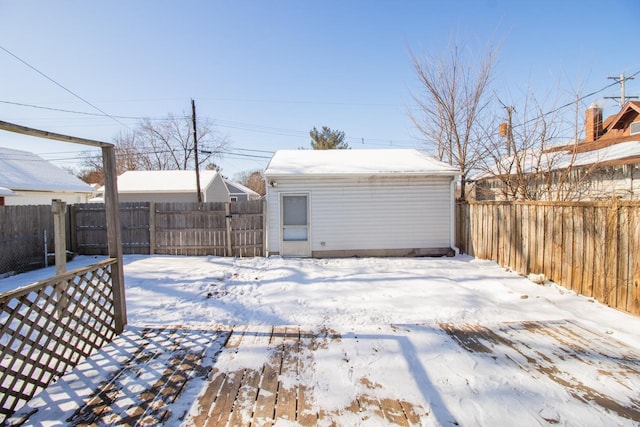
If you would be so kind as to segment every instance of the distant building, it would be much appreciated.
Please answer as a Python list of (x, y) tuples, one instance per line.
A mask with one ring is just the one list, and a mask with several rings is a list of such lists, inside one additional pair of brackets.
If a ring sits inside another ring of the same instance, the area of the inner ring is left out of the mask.
[[(158, 171), (128, 171), (118, 176), (117, 182), (119, 202), (197, 202), (197, 190), (196, 175), (194, 170), (162, 170)], [(258, 194), (240, 184), (225, 180), (217, 171), (209, 170), (199, 171), (200, 187), (203, 202), (224, 202), (250, 200), (261, 198)], [(99, 194), (92, 202), (104, 202), (103, 194)], [(103, 193), (105, 187), (101, 187), (98, 192)]]
[(266, 182), (268, 253), (273, 255), (309, 257), (380, 256), (417, 256), (450, 255), (455, 252), (454, 190), (459, 171), (455, 168), (414, 150), (402, 149), (372, 150), (355, 150), (282, 150), (275, 153), (265, 171)]
[(59, 199), (69, 204), (80, 203), (86, 203), (94, 194), (93, 188), (75, 176), (30, 152), (5, 148), (0, 148), (0, 205), (50, 205), (52, 199)]
[[(540, 199), (548, 199), (550, 194), (559, 195), (565, 200), (598, 200), (616, 197), (629, 200), (640, 200), (640, 102), (629, 101), (617, 113), (603, 120), (602, 108), (593, 105), (586, 110), (585, 125), (585, 139), (575, 143), (549, 149), (543, 152), (531, 152), (522, 157), (523, 173), (528, 175), (527, 185), (532, 194), (539, 190)], [(505, 200), (505, 182), (516, 174), (510, 158), (505, 158), (491, 171), (484, 172), (475, 179), (475, 199), (480, 200)]]
[(257, 200), (262, 197), (260, 194), (241, 184), (225, 179), (225, 183), (229, 191), (230, 199), (232, 202), (239, 201)]

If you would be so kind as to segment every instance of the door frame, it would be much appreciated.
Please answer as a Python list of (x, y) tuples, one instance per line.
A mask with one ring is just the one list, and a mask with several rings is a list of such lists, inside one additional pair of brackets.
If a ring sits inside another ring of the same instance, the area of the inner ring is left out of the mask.
[[(311, 257), (311, 196), (309, 192), (283, 192), (279, 194), (279, 217), (280, 255), (284, 257)], [(307, 240), (291, 241), (284, 241), (284, 198), (288, 196), (305, 196), (307, 201), (307, 218), (306, 222), (307, 232)]]

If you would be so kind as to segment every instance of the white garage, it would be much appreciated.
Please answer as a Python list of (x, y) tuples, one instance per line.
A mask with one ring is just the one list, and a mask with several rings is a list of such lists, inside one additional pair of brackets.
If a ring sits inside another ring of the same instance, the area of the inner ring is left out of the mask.
[(459, 172), (451, 166), (412, 149), (355, 150), (281, 150), (274, 154), (265, 172), (267, 183), (267, 250), (269, 255), (309, 257), (389, 256), (420, 256), (451, 255), (455, 252), (454, 233), (455, 182)]

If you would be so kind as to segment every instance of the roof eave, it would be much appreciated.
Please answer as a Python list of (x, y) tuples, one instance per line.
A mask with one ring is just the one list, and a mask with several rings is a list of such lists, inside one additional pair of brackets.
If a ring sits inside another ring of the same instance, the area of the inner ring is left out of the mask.
[(378, 172), (360, 173), (282, 173), (270, 173), (265, 170), (265, 176), (272, 178), (306, 177), (321, 178), (352, 177), (356, 177), (360, 178), (362, 177), (381, 176), (379, 177), (418, 176), (422, 177), (431, 176), (461, 176), (461, 171), (443, 171), (421, 172), (394, 172), (382, 173)]

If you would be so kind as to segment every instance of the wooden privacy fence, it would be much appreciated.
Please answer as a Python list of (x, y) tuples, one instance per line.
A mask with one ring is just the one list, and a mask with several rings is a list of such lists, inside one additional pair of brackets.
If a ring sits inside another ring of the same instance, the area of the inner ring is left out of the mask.
[[(0, 274), (11, 272), (18, 273), (44, 267), (47, 262), (47, 254), (53, 252), (54, 246), (54, 233), (52, 208), (49, 204), (39, 206), (0, 206)], [(68, 238), (67, 245), (71, 244)]]
[(119, 315), (114, 297), (113, 276), (118, 259), (110, 258), (104, 261), (20, 288), (0, 294), (0, 424), (4, 425), (6, 419), (41, 390), (112, 339), (121, 326), (122, 319), (116, 319)]
[(461, 203), (457, 205), (457, 244), (461, 251), (478, 258), (494, 260), (504, 267), (509, 267), (524, 275), (531, 273), (543, 274), (550, 280), (585, 296), (592, 297), (605, 304), (640, 316), (640, 203), (619, 201), (615, 199), (610, 202), (477, 202)]
[[(123, 252), (128, 254), (210, 255), (221, 256), (263, 256), (265, 235), (264, 212), (264, 201), (258, 200), (227, 203), (222, 202), (212, 203), (120, 203), (120, 212)], [(80, 254), (91, 255), (106, 253), (106, 232), (104, 204), (82, 204), (70, 206), (70, 220), (74, 235), (72, 239), (75, 243), (74, 250)]]

